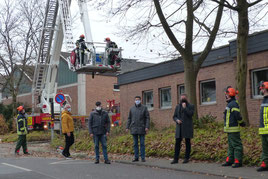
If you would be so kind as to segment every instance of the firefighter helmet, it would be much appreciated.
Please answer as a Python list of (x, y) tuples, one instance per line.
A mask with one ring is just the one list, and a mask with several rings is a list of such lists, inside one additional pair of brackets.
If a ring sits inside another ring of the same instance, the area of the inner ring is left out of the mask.
[(260, 90), (264, 89), (268, 90), (268, 81), (264, 82), (262, 80), (260, 83)]
[(85, 38), (85, 36), (86, 35), (82, 34), (81, 33), (80, 38)]
[(230, 86), (229, 85), (226, 89), (225, 94), (226, 94), (232, 97), (236, 96), (237, 93), (238, 95), (238, 91), (237, 91), (233, 88)]
[(106, 43), (107, 41), (111, 41), (109, 37), (108, 37), (106, 38), (105, 39)]
[(17, 109), (19, 112), (23, 110), (25, 108), (23, 106), (19, 106)]

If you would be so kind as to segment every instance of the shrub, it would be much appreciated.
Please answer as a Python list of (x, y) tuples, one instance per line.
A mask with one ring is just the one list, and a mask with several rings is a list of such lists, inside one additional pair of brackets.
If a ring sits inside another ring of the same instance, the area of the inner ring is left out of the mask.
[(206, 126), (206, 125), (210, 123), (214, 123), (215, 122), (217, 117), (215, 116), (210, 115), (212, 114), (208, 114), (206, 115), (201, 117), (197, 120), (194, 120), (194, 124), (196, 128), (202, 128)]
[(0, 115), (0, 135), (2, 135), (8, 133), (8, 125), (6, 123), (3, 115)]

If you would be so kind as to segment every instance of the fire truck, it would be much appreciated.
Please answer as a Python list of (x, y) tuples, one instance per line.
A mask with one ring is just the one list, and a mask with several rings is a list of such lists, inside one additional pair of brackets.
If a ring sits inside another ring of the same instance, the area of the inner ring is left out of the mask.
[(120, 112), (120, 103), (115, 103), (115, 100), (107, 100), (107, 110), (109, 114), (109, 116), (111, 120), (111, 125), (112, 127), (119, 126), (121, 125)]
[[(62, 108), (60, 105), (55, 102), (55, 97), (58, 92), (57, 87), (57, 76), (60, 57), (63, 42), (65, 42), (65, 50), (71, 54), (69, 58), (65, 59), (68, 64), (69, 69), (77, 73), (92, 74), (93, 78), (95, 74), (120, 71), (121, 65), (115, 67), (107, 64), (110, 51), (116, 53), (118, 58), (121, 59), (121, 48), (107, 48), (104, 43), (95, 43), (92, 38), (89, 18), (88, 16), (87, 1), (83, 0), (78, 0), (78, 2), (81, 19), (84, 29), (87, 47), (89, 52), (83, 53), (86, 64), (78, 64), (74, 62), (74, 49), (77, 49), (75, 45), (72, 33), (72, 21), (70, 9), (71, 0), (47, 0), (45, 11), (44, 15), (45, 15), (39, 43), (39, 48), (36, 62), (32, 88), (32, 113), (28, 119), (29, 127), (33, 129), (36, 128), (48, 128), (49, 124), (56, 127), (60, 122), (57, 120)], [(77, 115), (77, 118), (82, 120), (86, 117)], [(77, 51), (77, 55), (82, 56), (81, 52)], [(68, 98), (69, 94), (64, 94), (65, 98)], [(119, 118), (116, 112), (117, 117), (115, 119)]]

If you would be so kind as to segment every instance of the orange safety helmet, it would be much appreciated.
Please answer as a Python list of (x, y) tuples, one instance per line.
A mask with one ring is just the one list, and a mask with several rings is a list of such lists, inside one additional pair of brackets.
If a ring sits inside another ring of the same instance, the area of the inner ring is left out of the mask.
[(80, 38), (85, 38), (85, 36), (86, 35), (82, 34), (81, 33)]
[(104, 41), (111, 41), (109, 37), (108, 37), (104, 39), (106, 40)]
[(233, 88), (230, 86), (228, 86), (225, 92), (225, 94), (230, 95), (228, 96), (235, 97), (236, 95), (237, 93), (238, 95), (238, 91), (237, 91)]
[(264, 82), (262, 80), (259, 88), (260, 90), (264, 89), (268, 90), (268, 82)]
[(23, 110), (25, 108), (23, 106), (19, 106), (17, 109), (19, 112)]

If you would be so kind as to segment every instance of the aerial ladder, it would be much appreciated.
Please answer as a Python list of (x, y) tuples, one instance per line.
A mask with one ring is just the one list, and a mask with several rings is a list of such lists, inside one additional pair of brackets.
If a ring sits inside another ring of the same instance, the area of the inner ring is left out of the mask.
[[(61, 55), (61, 51), (64, 39), (65, 43), (65, 49), (70, 53), (76, 49), (72, 32), (72, 24), (70, 8), (71, 0), (47, 0), (45, 12), (45, 16), (41, 33), (38, 54), (36, 61), (35, 69), (32, 87), (32, 111), (35, 112), (36, 107), (41, 108), (42, 112), (45, 113), (51, 114), (51, 104), (53, 103), (55, 113), (60, 112), (60, 105), (54, 103), (54, 99), (57, 93), (57, 77), (59, 62)], [(95, 73), (114, 72), (120, 70), (120, 66), (107, 65), (107, 61), (109, 57), (108, 54), (111, 51), (116, 51), (118, 59), (121, 59), (121, 48), (114, 48), (107, 49), (104, 43), (94, 43), (92, 37), (88, 14), (87, 4), (86, 0), (78, 0), (78, 4), (87, 42), (86, 42), (89, 52), (85, 54), (86, 65), (84, 66), (77, 64), (78, 59), (73, 59), (71, 55), (68, 59), (64, 58), (68, 64), (70, 70), (79, 73), (91, 73), (94, 75)], [(68, 102), (71, 102), (71, 98), (68, 94), (64, 94)], [(74, 64), (72, 60), (75, 60)]]

